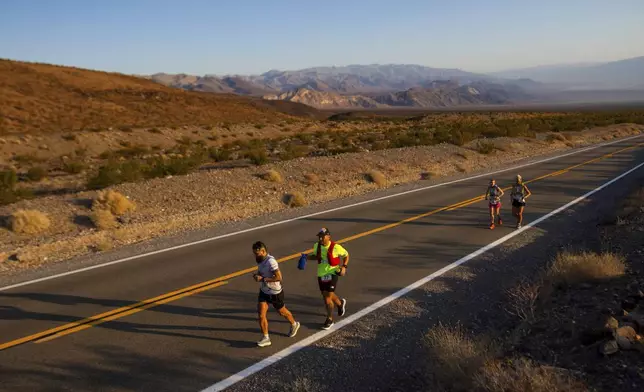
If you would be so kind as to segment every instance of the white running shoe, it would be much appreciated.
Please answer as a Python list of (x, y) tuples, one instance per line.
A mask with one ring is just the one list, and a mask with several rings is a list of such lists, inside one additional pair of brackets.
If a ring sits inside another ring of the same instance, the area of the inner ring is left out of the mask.
[(271, 345), (272, 344), (269, 336), (264, 336), (261, 340), (257, 342), (257, 345), (260, 347), (266, 347)]
[(341, 305), (338, 308), (338, 316), (340, 316), (340, 317), (344, 315), (346, 311), (346, 303), (347, 303), (346, 299), (343, 298), (341, 301)]
[(295, 337), (300, 327), (300, 322), (295, 322), (295, 324), (291, 325), (291, 328), (288, 336), (291, 337)]

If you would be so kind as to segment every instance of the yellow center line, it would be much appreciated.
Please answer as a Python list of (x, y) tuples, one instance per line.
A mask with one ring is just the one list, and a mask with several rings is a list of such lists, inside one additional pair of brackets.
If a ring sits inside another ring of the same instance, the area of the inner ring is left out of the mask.
[[(0, 345), (0, 351), (22, 344), (30, 342), (42, 343), (107, 322), (111, 321), (163, 304), (170, 302), (226, 284), (228, 280), (256, 271), (256, 267), (250, 267), (232, 273), (177, 290), (127, 306), (119, 308), (34, 334), (7, 342)], [(450, 211), (467, 206), (482, 200), (485, 195), (480, 195), (473, 198), (443, 207), (396, 222), (338, 240), (337, 243), (344, 243), (393, 228), (430, 216), (443, 211)], [(565, 173), (576, 168), (611, 157), (616, 154), (636, 148), (644, 145), (644, 143), (639, 143), (632, 146), (621, 149), (567, 168), (544, 175), (525, 182), (530, 183)], [(295, 253), (281, 258), (276, 261), (281, 263), (298, 258), (301, 253), (310, 253), (312, 248), (302, 252)], [(503, 190), (505, 191), (511, 188), (509, 187)]]
[[(71, 327), (55, 334), (40, 338), (35, 341), (37, 343), (45, 342), (73, 333), (81, 331), (106, 322), (115, 320), (147, 309), (156, 306), (177, 300), (184, 297), (192, 295), (214, 288), (222, 286), (228, 283), (227, 281), (209, 285), (196, 289), (185, 292), (175, 296), (166, 298), (152, 302), (145, 301), (132, 305), (128, 307), (124, 307), (122, 312), (99, 318), (97, 316), (93, 316), (91, 321)], [(73, 323), (67, 325), (73, 325)]]

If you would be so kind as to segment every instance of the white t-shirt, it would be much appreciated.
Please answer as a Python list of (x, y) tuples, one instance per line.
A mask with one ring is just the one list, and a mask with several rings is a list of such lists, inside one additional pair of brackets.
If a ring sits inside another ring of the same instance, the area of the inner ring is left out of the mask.
[[(278, 264), (274, 257), (270, 255), (268, 255), (263, 261), (258, 264), (258, 274), (264, 278), (272, 278), (277, 270), (279, 269)], [(262, 281), (260, 289), (266, 294), (270, 295), (274, 295), (278, 294), (282, 291), (282, 287), (281, 282), (268, 282)]]

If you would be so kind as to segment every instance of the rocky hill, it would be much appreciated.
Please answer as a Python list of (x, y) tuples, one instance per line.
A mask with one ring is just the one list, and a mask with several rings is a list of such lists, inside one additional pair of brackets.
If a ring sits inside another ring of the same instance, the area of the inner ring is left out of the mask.
[(376, 108), (385, 107), (388, 105), (383, 105), (371, 98), (359, 95), (342, 95), (331, 92), (316, 91), (311, 89), (303, 88), (298, 89), (278, 94), (267, 95), (262, 98), (269, 100), (279, 100), (299, 103), (322, 109), (349, 108)]
[(465, 85), (461, 85), (453, 81), (435, 81), (429, 83), (425, 83), (423, 87), (417, 87), (390, 93), (355, 94), (345, 95), (326, 91), (322, 92), (303, 88), (279, 94), (266, 95), (262, 98), (269, 100), (280, 100), (301, 103), (321, 109), (352, 108), (391, 108), (396, 107), (419, 108), (429, 108), (472, 105), (487, 105), (516, 103), (529, 101), (532, 97), (520, 87), (513, 85), (505, 85), (482, 82), (476, 82)]
[[(4, 60), (0, 60), (0, 133), (51, 132), (65, 132), (77, 130), (102, 130), (110, 128), (197, 125), (231, 122), (274, 122), (290, 118), (288, 113), (310, 115), (313, 109), (293, 102), (267, 102), (260, 99), (229, 94), (210, 94), (170, 88), (143, 78), (114, 73), (101, 72), (69, 67)], [(187, 74), (170, 78), (175, 82), (183, 85), (192, 83), (195, 79)]]

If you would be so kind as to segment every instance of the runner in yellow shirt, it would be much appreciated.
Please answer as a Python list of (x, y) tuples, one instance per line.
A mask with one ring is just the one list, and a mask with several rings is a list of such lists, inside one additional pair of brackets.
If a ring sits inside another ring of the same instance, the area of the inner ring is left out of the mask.
[(349, 254), (344, 247), (332, 241), (330, 233), (328, 229), (324, 228), (318, 232), (318, 242), (314, 244), (313, 252), (307, 255), (307, 260), (314, 260), (318, 261), (317, 273), (319, 288), (323, 297), (326, 309), (327, 317), (322, 328), (326, 330), (330, 328), (334, 325), (333, 316), (333, 308), (337, 307), (338, 316), (343, 316), (346, 311), (346, 299), (338, 297), (335, 292), (339, 277), (345, 275), (349, 260)]

